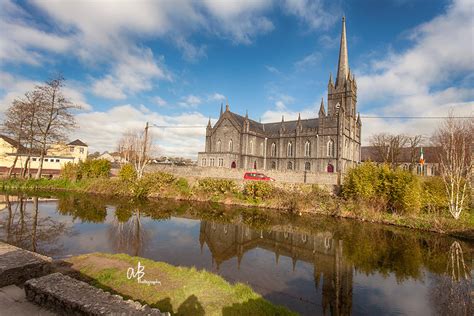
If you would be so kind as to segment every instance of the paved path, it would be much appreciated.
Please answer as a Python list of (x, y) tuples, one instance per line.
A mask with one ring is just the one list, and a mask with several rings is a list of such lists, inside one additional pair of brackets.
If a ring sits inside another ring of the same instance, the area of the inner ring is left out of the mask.
[(30, 302), (26, 299), (25, 292), (22, 288), (14, 285), (10, 285), (0, 288), (0, 316), (12, 316), (10, 315), (19, 316), (27, 315), (30, 316), (44, 316), (57, 315), (37, 305)]

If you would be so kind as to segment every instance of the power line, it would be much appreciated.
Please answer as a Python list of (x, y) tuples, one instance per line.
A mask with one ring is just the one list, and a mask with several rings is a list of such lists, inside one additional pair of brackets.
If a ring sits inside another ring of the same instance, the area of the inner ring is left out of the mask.
[[(453, 119), (474, 119), (474, 116), (461, 116), (457, 117), (441, 116), (361, 116), (361, 118), (366, 119), (435, 119), (435, 120), (452, 118)], [(151, 124), (151, 126), (158, 128), (174, 129), (189, 128), (204, 128), (208, 126), (204, 125), (161, 125)]]
[(455, 119), (467, 119), (474, 118), (473, 116), (458, 117), (440, 116), (361, 116), (361, 118), (368, 119), (378, 118), (387, 119), (446, 119), (450, 118)]

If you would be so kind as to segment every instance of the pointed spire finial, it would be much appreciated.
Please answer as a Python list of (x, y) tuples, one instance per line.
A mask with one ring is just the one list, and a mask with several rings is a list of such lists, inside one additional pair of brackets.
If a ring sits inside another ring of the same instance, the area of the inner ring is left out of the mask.
[(319, 115), (320, 117), (325, 116), (325, 112), (324, 97), (323, 99), (322, 97), (320, 106)]
[(229, 103), (228, 98), (227, 96), (226, 98), (226, 112), (230, 111)]
[(338, 67), (336, 79), (336, 87), (342, 85), (348, 77), (349, 65), (348, 61), (347, 42), (346, 36), (345, 15), (342, 19), (342, 28), (340, 44), (339, 58), (338, 63)]
[(210, 128), (211, 126), (211, 118), (209, 117), (208, 123), (207, 127)]
[(357, 118), (357, 122), (360, 123), (361, 121), (360, 116), (360, 112), (358, 112)]
[(246, 113), (245, 118), (248, 119), (248, 110), (246, 108)]
[(330, 72), (329, 83), (327, 84), (332, 85), (333, 85), (332, 72)]
[(282, 115), (282, 121), (281, 121), (283, 124), (284, 120), (284, 115)]
[(220, 116), (222, 116), (223, 112), (223, 103), (221, 102), (220, 112)]
[(300, 121), (301, 120), (300, 113), (298, 113), (298, 121)]

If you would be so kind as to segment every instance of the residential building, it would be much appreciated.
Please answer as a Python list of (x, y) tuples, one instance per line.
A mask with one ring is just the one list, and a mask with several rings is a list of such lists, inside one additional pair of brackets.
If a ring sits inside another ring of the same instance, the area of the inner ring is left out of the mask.
[[(0, 135), (0, 174), (7, 174), (9, 170), (13, 165), (16, 155), (18, 158), (15, 167), (13, 170), (13, 175), (20, 175), (25, 169), (29, 169), (31, 175), (34, 175), (39, 167), (41, 153), (37, 150), (33, 150), (28, 161), (27, 160), (29, 150), (24, 147), (10, 137), (4, 135)], [(88, 149), (88, 145), (78, 139), (68, 143), (61, 143), (53, 145), (48, 149), (43, 161), (43, 176), (50, 176), (58, 175), (63, 165), (69, 162), (76, 163), (87, 160)]]

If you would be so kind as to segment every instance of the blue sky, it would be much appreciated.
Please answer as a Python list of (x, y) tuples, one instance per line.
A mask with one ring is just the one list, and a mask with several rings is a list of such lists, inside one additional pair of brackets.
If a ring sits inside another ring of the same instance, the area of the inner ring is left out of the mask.
[[(114, 150), (117, 140), (124, 130), (142, 128), (146, 120), (159, 125), (206, 125), (209, 116), (214, 122), (218, 117), (220, 105), (228, 97), (231, 110), (244, 115), (247, 109), (252, 119), (266, 121), (296, 118), (299, 112), (304, 119), (317, 115), (321, 98), (325, 98), (329, 73), (336, 71), (342, 15), (346, 16), (350, 67), (358, 82), (358, 109), (362, 115), (399, 116), (431, 116), (446, 115), (451, 108), (460, 115), (472, 115), (474, 111), (474, 40), (473, 3), (468, 0), (387, 0), (333, 1), (313, 0), (257, 0), (235, 1), (213, 0), (114, 1), (0, 0), (0, 111), (4, 111), (14, 99), (55, 72), (62, 72), (67, 80), (66, 94), (84, 109), (76, 114), (80, 128), (71, 133), (71, 138), (80, 138), (90, 145), (92, 151)], [(154, 128), (154, 138), (160, 154), (194, 157), (204, 146), (204, 128), (167, 130)], [(365, 145), (373, 133), (388, 131), (429, 136), (438, 122), (431, 120), (402, 120), (364, 119), (363, 136)]]

